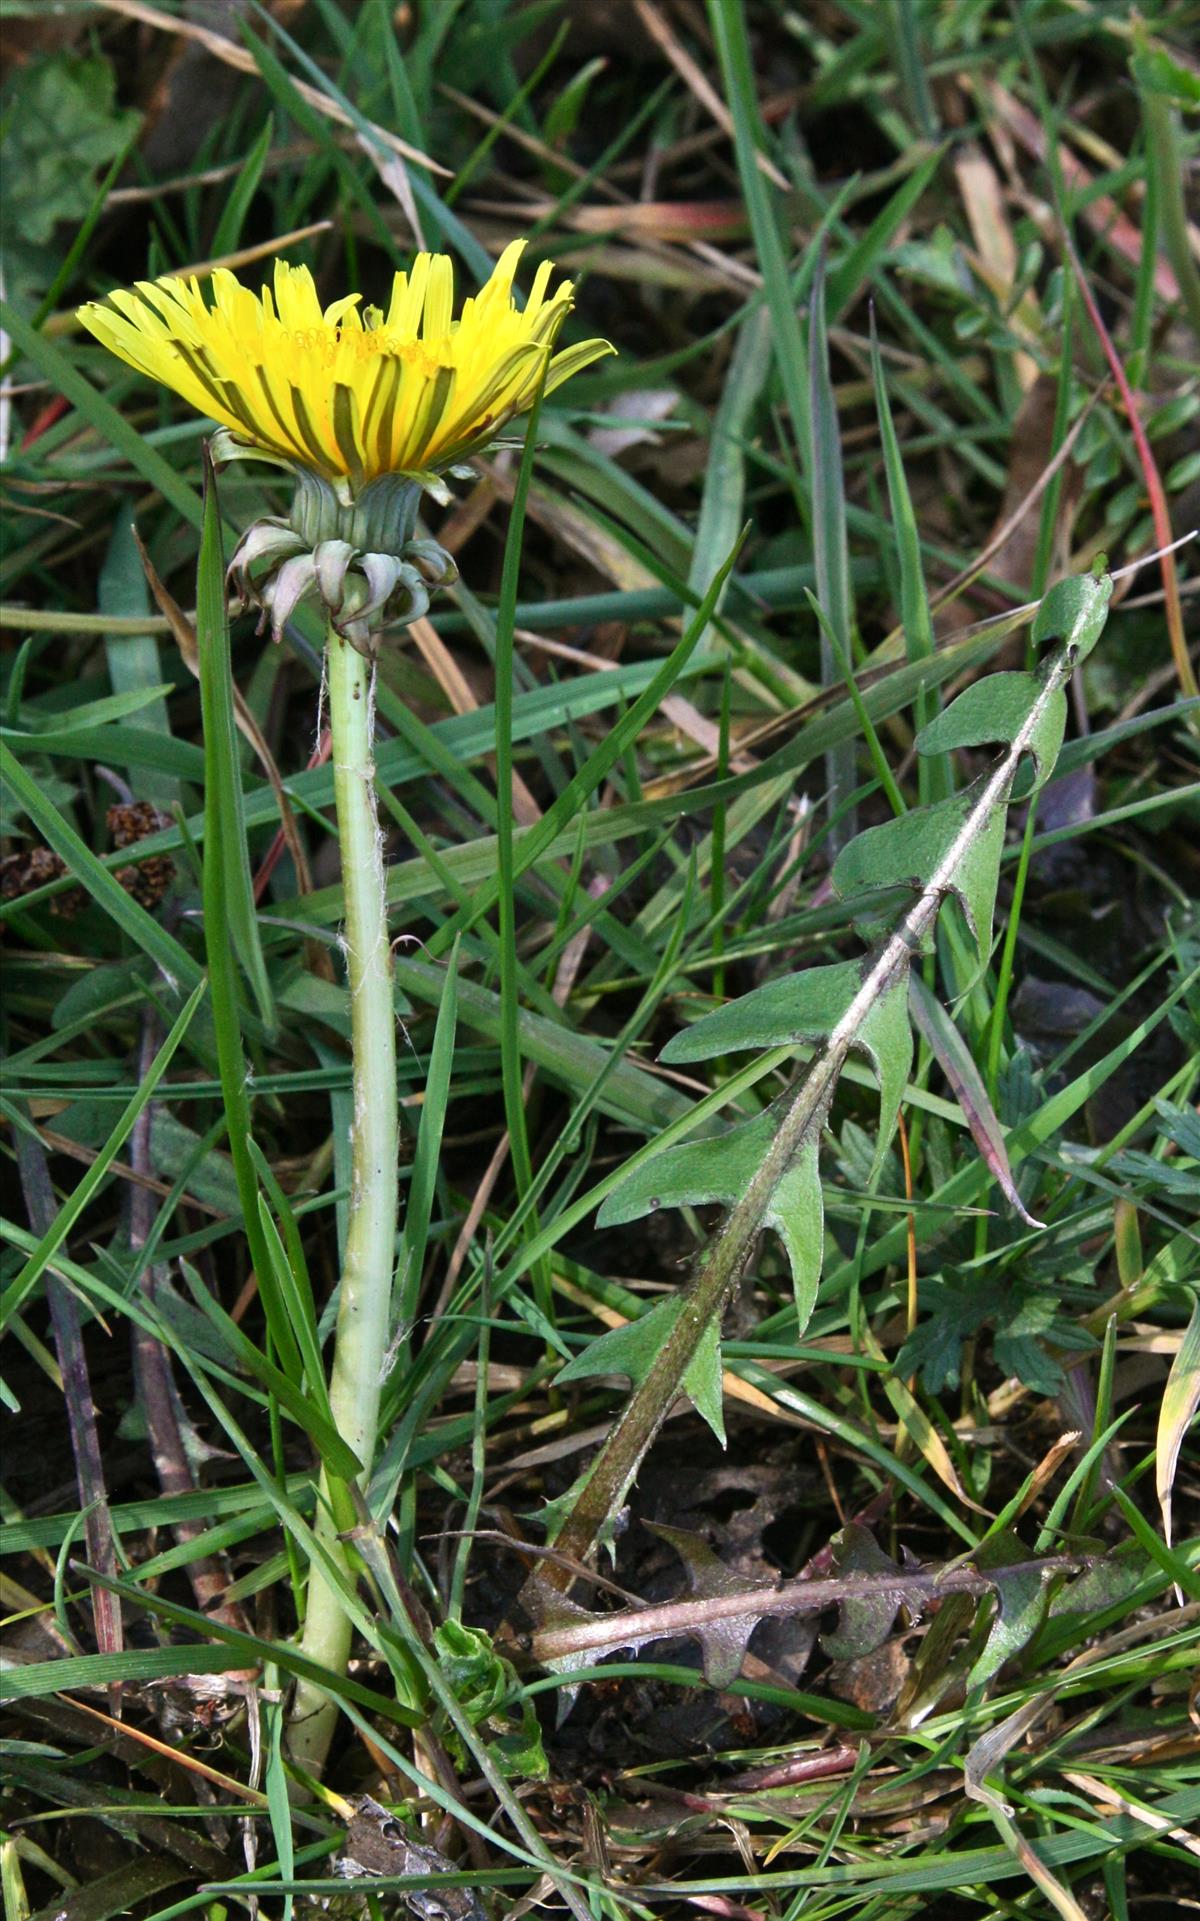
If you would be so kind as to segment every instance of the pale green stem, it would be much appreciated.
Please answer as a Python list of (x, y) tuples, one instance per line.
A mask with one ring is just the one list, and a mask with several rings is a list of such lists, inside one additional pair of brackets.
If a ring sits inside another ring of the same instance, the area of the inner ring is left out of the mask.
[[(372, 665), (330, 628), (326, 652), (329, 719), (345, 905), (344, 944), (351, 1009), (353, 1100), (351, 1194), (329, 1395), (334, 1424), (361, 1462), (364, 1488), (375, 1454), (382, 1376), (389, 1335), (397, 1214), (398, 1110), (392, 956), (387, 924), (385, 878), (374, 790)], [(301, 1652), (336, 1678), (345, 1674), (352, 1633), (340, 1589), (315, 1564), (311, 1569)], [(310, 1681), (298, 1683), (288, 1740), (291, 1757), (312, 1774), (321, 1772), (336, 1719), (337, 1705)], [(323, 1473), (317, 1530), (343, 1569), (347, 1586), (355, 1579), (337, 1529), (350, 1524), (345, 1489)]]

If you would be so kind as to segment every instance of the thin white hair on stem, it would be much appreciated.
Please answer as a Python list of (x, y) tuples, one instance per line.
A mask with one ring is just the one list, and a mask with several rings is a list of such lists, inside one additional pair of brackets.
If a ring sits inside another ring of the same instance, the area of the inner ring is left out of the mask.
[(324, 731), (324, 720), (327, 692), (327, 655), (323, 649), (321, 655), (321, 667), (319, 679), (317, 717), (313, 750), (314, 754), (319, 750)]

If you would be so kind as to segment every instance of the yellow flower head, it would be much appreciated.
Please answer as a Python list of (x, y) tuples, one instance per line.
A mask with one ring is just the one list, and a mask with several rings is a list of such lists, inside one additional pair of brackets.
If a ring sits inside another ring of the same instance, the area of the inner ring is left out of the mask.
[(197, 278), (165, 277), (79, 308), (79, 320), (104, 345), (135, 369), (173, 389), (203, 414), (227, 426), (238, 440), (335, 480), (346, 478), (356, 488), (387, 473), (430, 478), (491, 443), (509, 421), (531, 406), (544, 371), (547, 393), (613, 348), (597, 338), (554, 354), (552, 348), (572, 302), (572, 282), (565, 281), (547, 298), (552, 263), (541, 264), (523, 312), (512, 301), (512, 282), (525, 241), (508, 245), (484, 288), (453, 316), (453, 266), (445, 255), (418, 254), (410, 274), (396, 272), (388, 309), (360, 308), (361, 294), (347, 295), (322, 310), (310, 270), (276, 260), (273, 285), (256, 296), (226, 269), (212, 272), (213, 305), (205, 303)]

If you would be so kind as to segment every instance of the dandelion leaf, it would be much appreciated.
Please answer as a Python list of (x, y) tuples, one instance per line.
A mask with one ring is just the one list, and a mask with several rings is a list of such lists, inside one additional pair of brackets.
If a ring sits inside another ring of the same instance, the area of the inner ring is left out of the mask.
[[(600, 1375), (624, 1375), (636, 1387), (647, 1377), (675, 1326), (682, 1303), (682, 1295), (660, 1301), (643, 1315), (596, 1338), (558, 1373), (556, 1385)], [(719, 1326), (706, 1327), (683, 1379), (683, 1390), (719, 1441), (724, 1445), (723, 1392)]]
[(727, 1687), (739, 1674), (746, 1650), (762, 1612), (754, 1604), (758, 1593), (773, 1594), (778, 1586), (771, 1576), (739, 1574), (725, 1565), (697, 1533), (647, 1521), (648, 1530), (664, 1539), (685, 1564), (688, 1594), (697, 1601), (731, 1599), (741, 1604), (721, 1618), (683, 1625), (671, 1619), (671, 1602), (660, 1609), (636, 1608), (601, 1617), (563, 1596), (544, 1576), (535, 1576), (524, 1588), (521, 1602), (540, 1636), (578, 1629), (612, 1628), (601, 1640), (593, 1631), (587, 1635), (586, 1645), (570, 1652), (538, 1655), (539, 1663), (551, 1671), (566, 1675), (595, 1664), (599, 1658), (623, 1650), (635, 1655), (652, 1643), (686, 1634), (700, 1641), (705, 1677), (713, 1687)]
[[(840, 1602), (838, 1625), (820, 1638), (823, 1650), (834, 1660), (856, 1659), (876, 1651), (888, 1637), (904, 1597), (900, 1570), (867, 1530), (857, 1523), (850, 1523), (834, 1537), (834, 1558), (837, 1575), (850, 1577), (846, 1597)], [(856, 1575), (874, 1577), (894, 1573), (898, 1579), (897, 1589), (854, 1595), (852, 1577)]]
[(708, 1059), (747, 1049), (761, 1049), (814, 1040), (827, 1036), (845, 1015), (862, 983), (863, 965), (856, 960), (811, 968), (770, 982), (707, 1015), (674, 1036), (661, 1053), (662, 1061), (673, 1064)]
[[(565, 1596), (541, 1575), (535, 1575), (526, 1583), (521, 1596), (522, 1607), (538, 1629), (551, 1631), (590, 1624), (595, 1617), (589, 1610)], [(585, 1649), (543, 1659), (540, 1663), (547, 1671), (565, 1675), (594, 1665), (597, 1657), (594, 1651)], [(574, 1701), (579, 1688), (569, 1686), (559, 1690), (557, 1721), (561, 1725)], [(613, 1648), (603, 1650), (610, 1653), (619, 1647), (636, 1653), (635, 1643), (614, 1642)], [(561, 1505), (561, 1501), (548, 1505), (543, 1511), (543, 1519), (548, 1519), (548, 1509)], [(548, 1538), (553, 1539), (554, 1528), (549, 1528)]]
[(820, 1179), (818, 1142), (808, 1141), (776, 1185), (769, 1207), (764, 1214), (764, 1224), (776, 1231), (785, 1248), (791, 1268), (798, 1320), (798, 1331), (802, 1334), (813, 1312), (822, 1268), (824, 1233), (823, 1199)]
[(622, 1224), (663, 1208), (736, 1202), (759, 1167), (775, 1136), (776, 1120), (770, 1108), (753, 1119), (730, 1128), (721, 1134), (672, 1145), (635, 1169), (604, 1201), (596, 1219), (600, 1228)]
[(880, 917), (870, 903), (872, 893), (892, 895), (898, 886), (908, 886), (918, 893), (932, 887), (959, 899), (977, 945), (981, 966), (986, 960), (991, 944), (993, 919), (1004, 833), (1006, 793), (1000, 795), (982, 824), (971, 820), (982, 789), (982, 780), (961, 793), (864, 831), (837, 856), (832, 877), (835, 889), (844, 900), (863, 902), (855, 920), (867, 939), (880, 932)]
[[(576, 1478), (572, 1484), (555, 1497), (546, 1499), (528, 1518), (538, 1520), (544, 1529), (547, 1544), (554, 1545), (587, 1484), (591, 1471), (590, 1463)], [(608, 1554), (614, 1566), (617, 1558), (617, 1541), (627, 1519), (627, 1511), (616, 1505), (605, 1517), (597, 1532), (594, 1546)], [(528, 1585), (522, 1596), (522, 1605), (528, 1607)]]
[[(621, 1225), (662, 1208), (719, 1203), (731, 1208), (742, 1198), (774, 1142), (779, 1120), (774, 1107), (720, 1135), (672, 1146), (639, 1167), (606, 1199), (597, 1216), (599, 1226)], [(791, 1268), (801, 1332), (812, 1313), (823, 1257), (823, 1212), (818, 1163), (818, 1141), (814, 1132), (779, 1178), (761, 1218), (763, 1226), (773, 1229), (783, 1242)]]
[[(776, 1583), (767, 1576), (748, 1577), (733, 1570), (723, 1563), (700, 1534), (659, 1523), (646, 1522), (647, 1529), (669, 1543), (685, 1565), (688, 1592), (701, 1601), (731, 1595), (746, 1596), (749, 1589), (773, 1589)], [(726, 1688), (738, 1677), (748, 1645), (759, 1618), (750, 1606), (736, 1615), (713, 1620), (693, 1631), (701, 1646), (704, 1676), (713, 1688)]]
[[(671, 1064), (701, 1060), (749, 1049), (763, 1049), (817, 1041), (830, 1035), (849, 1012), (871, 971), (867, 961), (848, 961), (813, 968), (769, 982), (703, 1018), (673, 1037), (661, 1054), (663, 1061)], [(860, 1015), (852, 1044), (867, 1055), (880, 1083), (880, 1131), (876, 1159), (878, 1165), (889, 1144), (912, 1062), (912, 1036), (906, 1001), (907, 968)]]
[(1074, 656), (1077, 664), (1089, 654), (1104, 628), (1113, 586), (1111, 577), (1105, 574), (1074, 576), (1057, 583), (1043, 599), (1032, 626), (1032, 641), (1040, 647), (1053, 639), (1062, 641)]
[(1029, 1213), (1014, 1180), (1003, 1129), (974, 1056), (957, 1026), (917, 973), (909, 975), (910, 1007), (915, 1025), (926, 1040), (954, 1092), (978, 1148), (1004, 1195), (1028, 1226), (1037, 1228), (1044, 1225)]
[(1042, 703), (1027, 746), (1035, 764), (1034, 786), (1040, 786), (1051, 773), (1062, 745), (1067, 713), (1066, 695), (1061, 687), (1046, 695), (1043, 676), (1021, 672), (1002, 672), (974, 682), (918, 734), (915, 745), (921, 754), (933, 755), (961, 748), (1012, 742)]
[(967, 1685), (972, 1689), (986, 1683), (1032, 1639), (1047, 1615), (1048, 1598), (1043, 1571), (1035, 1562), (1031, 1564), (1019, 1540), (1010, 1530), (1006, 1530), (982, 1544), (976, 1557), (978, 1566), (994, 1581), (996, 1592), (995, 1614), (985, 1644), (970, 1673)]

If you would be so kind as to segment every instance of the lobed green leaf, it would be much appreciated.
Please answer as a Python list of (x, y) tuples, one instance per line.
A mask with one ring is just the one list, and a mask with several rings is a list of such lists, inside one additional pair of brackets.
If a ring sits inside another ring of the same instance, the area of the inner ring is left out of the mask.
[[(683, 1142), (665, 1150), (642, 1165), (605, 1200), (597, 1216), (599, 1226), (622, 1224), (663, 1208), (719, 1203), (732, 1207), (742, 1199), (765, 1159), (778, 1130), (779, 1114), (775, 1106), (714, 1138)], [(813, 1137), (780, 1176), (761, 1219), (762, 1225), (775, 1231), (783, 1242), (792, 1272), (801, 1333), (814, 1307), (823, 1254), (823, 1206), (819, 1176), (817, 1140)]]
[(1000, 796), (978, 831), (968, 834), (968, 822), (982, 795), (984, 783), (981, 779), (959, 794), (862, 832), (836, 859), (832, 876), (834, 888), (843, 899), (852, 902), (868, 897), (857, 922), (866, 939), (881, 931), (878, 913), (872, 915), (868, 899), (872, 893), (891, 893), (900, 885), (922, 894), (930, 889), (957, 896), (974, 936), (981, 966), (990, 951), (994, 911), (1005, 828), (1004, 794)]
[(1032, 639), (1039, 647), (1054, 639), (1061, 640), (1079, 662), (1089, 654), (1104, 628), (1112, 592), (1112, 579), (1108, 574), (1072, 576), (1056, 584), (1042, 600), (1033, 624)]
[[(1044, 675), (1013, 671), (996, 673), (973, 683), (917, 734), (915, 745), (921, 755), (935, 755), (958, 749), (996, 743), (1011, 743), (1029, 719), (1044, 692)], [(1066, 693), (1058, 687), (1045, 701), (1027, 746), (1036, 766), (1036, 786), (1041, 786), (1053, 769), (1062, 746), (1067, 714)]]
[[(664, 1063), (674, 1064), (714, 1058), (736, 1051), (804, 1044), (828, 1037), (849, 1013), (869, 971), (866, 962), (848, 961), (811, 968), (767, 983), (701, 1019), (672, 1038), (661, 1053)], [(906, 982), (901, 976), (860, 1013), (851, 1044), (866, 1054), (880, 1082), (881, 1116), (877, 1165), (889, 1145), (912, 1062), (912, 1035), (905, 1000)]]
[[(596, 1338), (556, 1375), (556, 1385), (600, 1375), (624, 1375), (635, 1387), (648, 1376), (676, 1326), (683, 1299), (679, 1296), (660, 1301), (635, 1319)], [(725, 1441), (719, 1331), (714, 1327), (706, 1330), (683, 1378), (683, 1390), (721, 1443)]]

